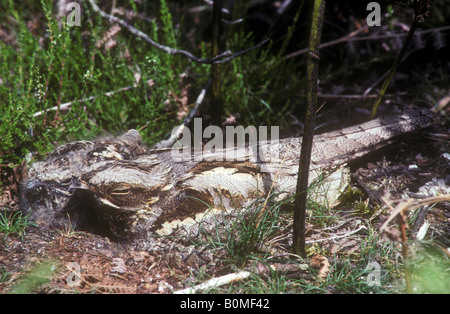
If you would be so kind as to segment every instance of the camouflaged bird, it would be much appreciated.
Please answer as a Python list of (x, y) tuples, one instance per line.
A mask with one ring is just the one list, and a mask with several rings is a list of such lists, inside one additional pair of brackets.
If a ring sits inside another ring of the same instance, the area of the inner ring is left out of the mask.
[[(151, 242), (155, 235), (184, 235), (191, 237), (198, 235), (200, 225), (210, 231), (214, 230), (215, 223), (232, 219), (236, 213), (254, 203), (265, 199), (269, 193), (276, 195), (276, 199), (283, 199), (293, 194), (295, 190), (301, 139), (297, 138), (260, 142), (256, 145), (231, 149), (241, 157), (236, 160), (220, 161), (215, 160), (220, 151), (204, 152), (202, 158), (194, 158), (178, 162), (174, 161), (171, 149), (148, 150), (143, 147), (141, 136), (137, 130), (130, 130), (123, 135), (114, 139), (72, 142), (58, 147), (46, 160), (32, 164), (28, 179), (23, 185), (22, 208), (39, 223), (60, 228), (69, 225), (77, 229), (90, 231), (123, 241), (134, 241), (142, 246)], [(310, 182), (322, 174), (330, 175), (333, 171), (383, 145), (396, 136), (428, 126), (433, 119), (432, 113), (422, 110), (377, 119), (338, 131), (314, 136)]]

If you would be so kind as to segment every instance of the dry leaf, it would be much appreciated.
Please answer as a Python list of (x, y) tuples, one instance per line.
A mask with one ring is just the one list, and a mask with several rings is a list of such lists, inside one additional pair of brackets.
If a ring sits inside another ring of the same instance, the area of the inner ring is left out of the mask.
[(111, 269), (111, 272), (120, 273), (118, 274), (123, 274), (127, 272), (127, 267), (126, 269), (125, 261), (121, 258), (113, 258), (113, 262), (111, 263), (115, 266)]
[(330, 266), (331, 266), (327, 258), (321, 255), (315, 255), (311, 260), (310, 264), (312, 268), (319, 269), (318, 276), (318, 280), (323, 282), (326, 278), (330, 270)]
[(121, 29), (119, 25), (118, 24), (114, 24), (114, 25), (110, 27), (103, 37), (98, 41), (96, 43), (96, 47), (99, 48), (104, 45), (105, 45), (105, 49), (108, 50), (115, 46), (117, 42), (116, 41), (116, 36), (119, 32)]
[(222, 124), (222, 126), (235, 125), (236, 125), (239, 118), (240, 118), (240, 114), (238, 113), (235, 115), (229, 114), (225, 121)]
[(450, 95), (448, 95), (444, 97), (438, 101), (438, 108), (439, 110), (443, 110), (450, 102)]
[(401, 233), (398, 229), (394, 228), (392, 228), (384, 230), (384, 236), (388, 238), (390, 241), (397, 242), (401, 243), (402, 241), (401, 237)]

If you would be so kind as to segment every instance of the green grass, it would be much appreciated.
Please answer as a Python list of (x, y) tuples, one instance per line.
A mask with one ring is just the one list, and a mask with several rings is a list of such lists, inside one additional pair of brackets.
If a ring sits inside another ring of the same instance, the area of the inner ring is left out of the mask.
[[(208, 290), (204, 293), (334, 293), (357, 294), (396, 294), (405, 292), (404, 277), (405, 262), (401, 257), (401, 247), (399, 243), (392, 242), (384, 238), (372, 224), (377, 221), (374, 217), (374, 209), (359, 210), (353, 211), (343, 218), (340, 212), (329, 209), (329, 215), (322, 217), (317, 215), (307, 222), (319, 229), (324, 225), (328, 226), (351, 217), (358, 217), (366, 227), (358, 236), (358, 250), (353, 252), (333, 254), (328, 248), (313, 244), (308, 245), (308, 260), (317, 254), (327, 257), (331, 265), (330, 269), (324, 281), (317, 280), (317, 269), (310, 269), (306, 271), (315, 279), (309, 280), (289, 277), (284, 272), (272, 271), (265, 275), (252, 274), (248, 279), (229, 285)], [(261, 243), (270, 243), (270, 239), (286, 233), (291, 218), (290, 213), (275, 212), (273, 216), (268, 217), (259, 227), (255, 227), (254, 219), (240, 220), (228, 230), (235, 235), (227, 238), (228, 242), (221, 242), (222, 247), (228, 250), (228, 258), (226, 262), (231, 264), (234, 271), (242, 270), (243, 265), (247, 266), (257, 263), (271, 265), (276, 262), (303, 263), (308, 262), (298, 259), (277, 259), (268, 251), (260, 251)], [(431, 240), (423, 241), (409, 240), (409, 257), (406, 263), (410, 268), (414, 293), (448, 293), (450, 289), (449, 281), (450, 259), (445, 247)], [(244, 231), (237, 237), (234, 229)], [(361, 203), (365, 207), (370, 207), (362, 202), (354, 202), (355, 206)], [(274, 204), (271, 208), (276, 208), (280, 205)], [(253, 237), (258, 234), (265, 236), (259, 237)], [(314, 208), (308, 207), (314, 212)], [(373, 215), (369, 216), (370, 211)]]
[[(272, 270), (264, 274), (253, 273), (246, 279), (222, 286), (208, 289), (201, 293), (318, 293), (370, 294), (393, 294), (404, 293), (404, 262), (401, 257), (401, 246), (384, 238), (372, 224), (379, 220), (378, 206), (373, 207), (360, 200), (360, 194), (352, 192), (353, 196), (347, 193), (345, 203), (350, 204), (357, 209), (331, 209), (324, 205), (309, 200), (308, 205), (309, 218), (308, 223), (312, 229), (320, 230), (353, 218), (361, 222), (357, 226), (345, 225), (345, 229), (365, 226), (357, 235), (356, 244), (358, 249), (333, 253), (330, 246), (324, 242), (308, 244), (308, 258), (304, 260), (289, 255), (290, 248), (277, 242), (288, 237), (291, 231), (292, 213), (281, 209), (290, 201), (277, 202), (272, 194), (266, 207), (262, 206), (266, 199), (261, 199), (245, 209), (225, 225), (221, 221), (226, 219), (226, 215), (221, 219), (217, 220), (214, 234), (202, 229), (203, 241), (194, 244), (204, 246), (215, 253), (214, 269), (223, 269), (213, 277), (249, 269), (251, 265), (263, 264), (267, 267), (276, 263), (299, 264), (308, 264), (310, 259), (317, 254), (327, 257), (331, 265), (323, 281), (317, 280), (318, 270), (310, 268), (303, 273), (309, 275), (309, 280), (302, 277), (297, 278), (282, 271)], [(411, 258), (408, 262), (411, 268), (415, 293), (445, 293), (449, 290), (447, 274), (450, 265), (448, 257), (439, 246), (432, 244), (422, 244), (411, 241)], [(212, 279), (207, 266), (196, 275), (194, 285)], [(341, 237), (336, 243), (346, 239)], [(286, 255), (275, 255), (284, 252)]]
[(412, 275), (412, 280), (414, 289), (414, 293), (450, 294), (450, 258), (446, 247), (430, 240), (423, 240), (410, 243), (410, 258), (408, 261)]
[(9, 279), (11, 275), (6, 269), (7, 268), (3, 266), (1, 267), (0, 268), (0, 283), (5, 282)]
[(20, 212), (12, 212), (8, 214), (5, 210), (2, 214), (0, 211), (0, 233), (8, 236), (13, 235), (19, 236), (19, 237), (23, 238), (25, 230), (28, 226), (35, 225), (35, 223), (29, 220), (29, 216), (24, 214)]
[(286, 201), (272, 203), (274, 196), (273, 194), (265, 205), (265, 199), (257, 200), (251, 205), (241, 211), (236, 210), (231, 219), (227, 213), (219, 214), (219, 218), (215, 218), (215, 232), (211, 232), (203, 229), (200, 230), (203, 242), (198, 244), (208, 245), (213, 250), (222, 250), (226, 251), (228, 259), (237, 265), (243, 265), (254, 257), (263, 256), (269, 253), (264, 253), (268, 248), (272, 240), (278, 235), (283, 232), (280, 222), (280, 208)]
[[(30, 162), (42, 158), (59, 143), (109, 134), (115, 135), (131, 128), (139, 129), (146, 144), (152, 144), (164, 138), (174, 126), (181, 123), (177, 115), (181, 109), (177, 101), (185, 91), (189, 97), (188, 104), (192, 103), (210, 78), (210, 65), (194, 63), (180, 56), (168, 55), (150, 46), (123, 28), (115, 37), (116, 43), (109, 48), (99, 44), (111, 28), (110, 24), (92, 11), (88, 3), (84, 1), (80, 27), (71, 27), (56, 19), (56, 9), (51, 0), (17, 2), (4, 0), (0, 9), (0, 27), (11, 39), (0, 41), (0, 154), (1, 185), (16, 166), (26, 159)], [(278, 38), (281, 49), (275, 50), (274, 42), (222, 65), (222, 92), (226, 115), (240, 115), (239, 124), (290, 126), (289, 114), (295, 111), (299, 112), (304, 102), (304, 58), (285, 59), (286, 46), (299, 38), (293, 38), (294, 26), (290, 26), (284, 37)], [(274, 271), (265, 278), (255, 275), (238, 285), (222, 288), (232, 292), (281, 293), (295, 292), (314, 293), (334, 292), (355, 293), (385, 293), (402, 291), (391, 287), (390, 282), (400, 281), (402, 264), (397, 261), (398, 248), (381, 240), (373, 229), (361, 237), (361, 253), (340, 259), (323, 285), (289, 278)], [(267, 259), (271, 255), (262, 249), (288, 228), (291, 215), (280, 210), (282, 204), (270, 202), (266, 211), (256, 202), (249, 212), (238, 217), (231, 227), (220, 231), (221, 235), (207, 240), (212, 248), (226, 252), (226, 262), (237, 269), (246, 264)], [(162, 44), (189, 51), (202, 58), (210, 57), (209, 14), (202, 15), (200, 24), (189, 15), (182, 15), (179, 1), (161, 0), (150, 3), (119, 2), (129, 13), (144, 14), (153, 20), (134, 19), (129, 23)], [(372, 55), (349, 57), (344, 44), (324, 51), (322, 60), (326, 60), (328, 53), (333, 52), (333, 63), (321, 65), (321, 87), (328, 93), (335, 84), (353, 88), (355, 83), (360, 87), (357, 75), (379, 77), (375, 71), (389, 65), (391, 56), (377, 44)], [(416, 103), (427, 101), (431, 97), (435, 103), (447, 92), (448, 74), (442, 69), (437, 69), (437, 75), (418, 73), (420, 84), (411, 95)], [(245, 30), (243, 24), (228, 25), (223, 40), (227, 49), (235, 52), (255, 45), (254, 37)], [(430, 257), (435, 263), (418, 260), (415, 265), (424, 291), (433, 286), (441, 271), (447, 269), (445, 258)], [(317, 228), (328, 226), (342, 218), (325, 204), (309, 201), (309, 222)], [(27, 217), (20, 214), (0, 213), (0, 234), (23, 236), (25, 228), (30, 225)], [(367, 275), (366, 266), (375, 260), (382, 266), (381, 287), (368, 287), (365, 279)], [(374, 211), (363, 203), (356, 203), (353, 214), (368, 220)], [(436, 12), (435, 26), (442, 25), (448, 5), (442, 4)], [(245, 1), (236, 3), (231, 19), (241, 18), (246, 5)], [(49, 109), (73, 101), (69, 111), (59, 112)], [(330, 253), (325, 249), (314, 246), (310, 252)], [(441, 84), (442, 90), (430, 96), (430, 91)], [(0, 269), (0, 279), (8, 275)], [(188, 77), (187, 82), (182, 82), (181, 76)], [(89, 97), (95, 97), (88, 101), (82, 101)]]
[[(206, 290), (202, 293), (382, 293), (396, 293), (401, 292), (400, 288), (393, 288), (390, 283), (401, 278), (400, 266), (395, 259), (399, 251), (391, 242), (380, 241), (380, 235), (370, 227), (365, 234), (360, 235), (359, 251), (345, 255), (332, 253), (327, 249), (315, 244), (308, 245), (309, 259), (315, 254), (320, 254), (327, 257), (332, 265), (324, 282), (317, 281), (317, 269), (310, 269), (305, 271), (312, 279), (301, 279), (293, 277), (289, 277), (286, 273), (272, 270), (263, 275), (253, 274), (246, 279), (223, 286)], [(251, 265), (263, 264), (269, 266), (275, 263), (304, 264), (309, 262), (289, 255), (290, 248), (285, 246), (284, 239), (288, 237), (291, 229), (292, 213), (280, 210), (289, 201), (277, 202), (273, 194), (266, 207), (262, 206), (264, 198), (245, 209), (224, 226), (222, 222), (227, 216), (217, 220), (214, 234), (202, 229), (203, 241), (193, 244), (205, 246), (220, 258), (213, 261), (216, 267), (227, 269), (226, 273), (237, 272), (247, 268)], [(327, 214), (314, 213), (315, 207), (309, 207), (313, 217), (307, 222), (313, 224), (313, 228), (320, 228), (331, 225), (339, 221), (339, 212), (328, 210)], [(375, 261), (381, 266), (376, 278), (378, 285), (371, 284), (367, 278), (374, 273), (369, 266)], [(204, 282), (211, 278), (205, 269), (197, 273), (196, 283)], [(278, 254), (285, 253), (278, 257), (274, 257)], [(310, 204), (318, 205), (312, 201)]]

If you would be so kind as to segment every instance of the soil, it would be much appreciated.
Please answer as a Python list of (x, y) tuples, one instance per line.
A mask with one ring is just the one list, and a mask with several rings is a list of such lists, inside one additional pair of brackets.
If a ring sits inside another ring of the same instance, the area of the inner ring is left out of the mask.
[[(141, 252), (130, 250), (119, 244), (112, 242), (107, 238), (80, 232), (65, 233), (59, 230), (42, 230), (44, 228), (30, 227), (22, 238), (18, 237), (4, 237), (0, 247), (0, 263), (3, 272), (10, 274), (9, 278), (0, 284), (0, 290), (7, 291), (13, 287), (15, 282), (23, 280), (27, 272), (35, 268), (39, 263), (50, 262), (53, 268), (44, 275), (52, 279), (49, 282), (38, 287), (32, 287), (30, 292), (39, 293), (164, 293), (183, 288), (181, 282), (189, 273), (188, 269), (170, 269), (166, 266), (158, 265), (158, 257), (151, 255), (147, 252)], [(77, 285), (71, 286), (72, 282)], [(82, 275), (77, 277), (77, 273)]]

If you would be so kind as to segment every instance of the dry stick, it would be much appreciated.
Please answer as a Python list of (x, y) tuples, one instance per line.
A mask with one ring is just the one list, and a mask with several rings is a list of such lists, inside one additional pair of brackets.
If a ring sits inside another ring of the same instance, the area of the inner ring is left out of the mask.
[(408, 294), (412, 293), (412, 285), (411, 276), (407, 259), (408, 257), (408, 251), (406, 231), (406, 218), (405, 212), (414, 201), (413, 199), (409, 199), (408, 201), (399, 203), (394, 210), (391, 204), (389, 204), (389, 199), (382, 197), (383, 201), (392, 209), (393, 213), (395, 212), (397, 214), (393, 216), (396, 217), (399, 225), (400, 226), (401, 236), (402, 253), (405, 269), (405, 273), (406, 291)]
[(412, 40), (415, 31), (420, 23), (424, 21), (426, 18), (430, 17), (432, 8), (432, 1), (428, 2), (426, 1), (412, 0), (412, 6), (414, 10), (414, 19), (411, 27), (408, 32), (407, 36), (399, 53), (392, 66), (391, 66), (389, 74), (383, 83), (381, 87), (379, 92), (379, 96), (373, 104), (371, 114), (371, 118), (374, 118), (385, 93), (390, 84), (405, 53), (407, 48)]
[[(330, 98), (349, 99), (360, 99), (375, 98), (379, 96), (376, 94), (365, 94), (361, 95), (355, 94), (324, 94), (320, 93), (319, 92), (318, 97), (323, 98)], [(392, 94), (385, 94), (385, 97), (391, 97), (404, 96), (408, 94), (407, 92), (398, 92), (400, 93)]]
[(192, 294), (201, 292), (207, 289), (214, 288), (228, 284), (245, 279), (249, 277), (253, 274), (260, 275), (265, 275), (273, 271), (282, 272), (286, 272), (290, 271), (297, 272), (305, 271), (309, 269), (309, 267), (307, 264), (285, 265), (281, 264), (273, 265), (269, 265), (259, 264), (249, 268), (249, 270), (244, 270), (211, 279), (205, 282), (198, 285), (177, 291), (173, 291), (173, 294)]
[(400, 227), (401, 236), (402, 254), (402, 255), (404, 259), (405, 273), (406, 291), (409, 295), (413, 292), (412, 287), (412, 282), (410, 269), (409, 264), (407, 259), (408, 257), (408, 251), (407, 236), (406, 231), (407, 225), (406, 218), (406, 214), (403, 210), (397, 217), (397, 220)]
[[(391, 34), (385, 35), (369, 36), (353, 37), (368, 27), (364, 27), (347, 35), (344, 37), (324, 43), (320, 44), (320, 49), (341, 43), (358, 41), (379, 40), (400, 37), (404, 37), (408, 34)], [(420, 31), (416, 31), (415, 34), (420, 35), (436, 32), (436, 33), (450, 30), (450, 26), (441, 27), (425, 30)], [(367, 88), (363, 94), (363, 96), (367, 96), (373, 88), (381, 82), (389, 74), (389, 70), (376, 81), (368, 88)], [(288, 59), (299, 56), (309, 51), (307, 47), (306, 49), (299, 50), (285, 56), (286, 59)], [(388, 97), (388, 94), (383, 96)]]
[(271, 39), (269, 38), (265, 39), (260, 43), (252, 47), (242, 51), (232, 54), (231, 50), (228, 50), (210, 59), (198, 58), (188, 52), (184, 50), (180, 50), (168, 47), (160, 44), (152, 40), (149, 36), (122, 20), (103, 11), (95, 4), (93, 0), (88, 0), (94, 11), (98, 13), (112, 23), (117, 23), (129, 30), (133, 34), (145, 40), (151, 45), (156, 48), (171, 55), (183, 55), (192, 60), (199, 63), (210, 64), (220, 63), (224, 63), (229, 61), (237, 57), (250, 51), (260, 47), (266, 43)]
[(230, 274), (219, 277), (213, 278), (201, 284), (181, 290), (175, 291), (174, 290), (173, 294), (192, 294), (200, 292), (207, 289), (214, 288), (224, 285), (229, 284), (233, 282), (242, 280), (248, 278), (252, 273), (248, 271), (241, 271), (239, 272)]
[[(211, 84), (211, 80), (209, 80), (205, 88), (201, 90), (201, 91), (195, 103), (194, 108), (190, 111), (189, 115), (185, 118), (182, 124), (174, 128), (169, 139), (160, 141), (152, 147), (158, 149), (168, 148), (172, 146), (178, 139), (180, 135), (183, 131), (189, 125), (196, 114), (203, 100), (207, 90)], [(143, 128), (142, 126), (139, 130)]]
[[(324, 43), (320, 44), (319, 48), (321, 49), (330, 46), (334, 45), (339, 43), (352, 41), (356, 39), (357, 40), (361, 40), (358, 38), (363, 38), (361, 37), (354, 37), (354, 36), (368, 28), (368, 26), (366, 26), (362, 28), (357, 30), (350, 33), (344, 37)], [(309, 48), (305, 48), (298, 51), (296, 51), (285, 56), (286, 60), (303, 54), (307, 52), (308, 52)]]
[(406, 201), (401, 201), (394, 209), (392, 205), (392, 201), (388, 197), (384, 196), (382, 198), (383, 202), (392, 210), (390, 217), (384, 223), (380, 228), (381, 232), (388, 232), (387, 226), (392, 220), (396, 218), (400, 227), (401, 236), (402, 254), (405, 265), (405, 272), (406, 292), (410, 294), (413, 292), (412, 287), (412, 282), (410, 270), (408, 264), (408, 250), (406, 228), (407, 228), (406, 215), (408, 211), (413, 210), (419, 207), (442, 201), (446, 201), (450, 200), (450, 194), (439, 196), (431, 197), (421, 200), (410, 199)]
[(188, 126), (191, 122), (194, 117), (197, 113), (199, 108), (202, 103), (205, 96), (206, 92), (211, 84), (211, 80), (208, 80), (208, 82), (204, 89), (202, 89), (200, 93), (195, 102), (194, 108), (193, 108), (189, 114), (185, 119), (183, 123), (186, 126)]
[[(377, 86), (386, 78), (389, 73), (389, 71), (386, 71), (383, 75), (379, 76), (381, 77), (379, 78), (366, 89), (362, 95), (362, 96), (366, 96)], [(375, 98), (379, 97), (379, 95), (377, 94)], [(385, 96), (386, 97), (387, 97), (386, 93)]]
[(331, 240), (335, 240), (339, 239), (346, 238), (358, 232), (363, 229), (368, 229), (364, 226), (360, 226), (360, 227), (354, 230), (348, 232), (342, 235), (331, 236), (331, 237), (314, 240), (309, 240), (305, 242), (307, 243), (317, 243)]
[(402, 211), (406, 208), (409, 210), (413, 210), (419, 207), (439, 202), (446, 201), (450, 200), (450, 194), (445, 194), (447, 195), (435, 196), (419, 200), (411, 199), (406, 202), (404, 201), (400, 203), (394, 209), (391, 204), (393, 202), (383, 196), (382, 199), (387, 206), (393, 211), (390, 216), (384, 223), (380, 228), (381, 232), (387, 231), (387, 225)]
[[(378, 40), (394, 38), (399, 37), (404, 37), (408, 35), (403, 33), (401, 34), (391, 34), (383, 35), (369, 36), (353, 37), (356, 33), (366, 29), (362, 28), (349, 34), (341, 38), (320, 44), (320, 49), (334, 45), (347, 42), (361, 41)], [(415, 32), (416, 34), (421, 35), (434, 32), (440, 32), (450, 30), (450, 26), (446, 26), (442, 27), (425, 30)], [(285, 58), (288, 59), (296, 57), (308, 52), (308, 48), (305, 48), (286, 55)]]
[[(48, 93), (48, 89), (49, 85), (50, 75), (53, 63), (53, 59), (49, 59), (51, 60), (48, 66), (48, 71), (47, 71), (49, 74), (46, 80), (45, 86), (45, 90), (43, 99), (43, 103), (46, 103)], [(49, 20), (48, 25), (48, 26), (50, 37), (50, 51), (54, 50), (53, 49), (54, 42), (53, 38), (53, 34), (51, 26)], [(45, 116), (44, 115), (43, 126), (46, 126), (47, 122), (47, 117)]]
[[(33, 117), (37, 117), (49, 111), (53, 111), (57, 110), (61, 111), (66, 110), (74, 103), (76, 102), (80, 103), (92, 100), (99, 96), (90, 96), (90, 97), (79, 99), (81, 100), (76, 100), (65, 103), (58, 106), (55, 106), (45, 110), (37, 112), (33, 114)], [(136, 85), (132, 86), (130, 86), (121, 88), (115, 91), (108, 92), (102, 95), (109, 97), (119, 92), (126, 91), (136, 87)]]

